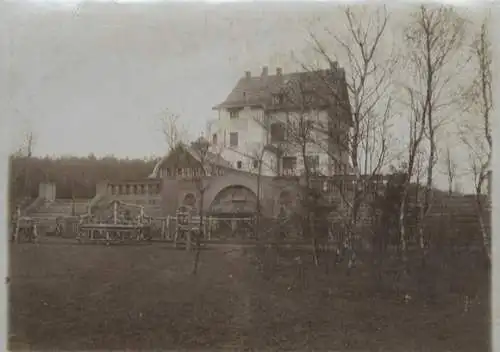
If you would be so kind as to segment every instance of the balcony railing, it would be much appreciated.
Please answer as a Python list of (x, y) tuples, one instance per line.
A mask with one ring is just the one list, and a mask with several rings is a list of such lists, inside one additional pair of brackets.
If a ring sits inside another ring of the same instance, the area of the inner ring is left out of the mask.
[(286, 168), (282, 170), (282, 175), (285, 176), (293, 177), (294, 176), (299, 176), (299, 173), (297, 169), (287, 168)]

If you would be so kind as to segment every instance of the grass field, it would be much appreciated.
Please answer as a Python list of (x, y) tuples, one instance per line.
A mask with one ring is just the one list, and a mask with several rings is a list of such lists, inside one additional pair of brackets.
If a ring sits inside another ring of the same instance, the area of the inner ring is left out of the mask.
[(266, 279), (257, 269), (251, 257), (252, 249), (239, 250), (226, 248), (208, 249), (202, 252), (198, 277), (190, 276), (194, 254), (170, 248), (167, 244), (124, 246), (80, 245), (62, 241), (51, 243), (13, 245), (10, 250), (10, 329), (12, 349), (81, 350), (97, 349), (142, 350), (160, 349), (235, 350), (291, 350), (414, 351), (489, 351), (489, 289), (486, 282), (474, 291), (476, 298), (468, 312), (464, 312), (460, 294), (440, 291), (432, 304), (416, 298), (406, 303), (399, 296), (392, 294), (376, 294), (369, 287), (368, 270), (361, 265), (348, 276), (340, 269), (326, 271), (311, 267), (309, 256), (303, 251), (305, 284), (295, 285), (297, 269), (292, 259), (297, 253), (285, 252)]

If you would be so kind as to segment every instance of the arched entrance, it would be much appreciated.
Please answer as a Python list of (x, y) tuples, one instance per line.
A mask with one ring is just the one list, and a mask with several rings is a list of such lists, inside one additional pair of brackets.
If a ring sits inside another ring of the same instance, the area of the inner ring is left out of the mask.
[(252, 190), (244, 186), (238, 185), (232, 185), (223, 189), (216, 195), (209, 208), (209, 212), (217, 219), (213, 224), (213, 233), (216, 237), (223, 238), (247, 238), (254, 232), (253, 225), (253, 216), (256, 210), (257, 202), (257, 196)]
[(257, 197), (255, 193), (247, 187), (239, 185), (232, 185), (223, 189), (216, 195), (209, 208), (209, 212), (213, 214), (251, 214), (255, 212), (257, 203)]

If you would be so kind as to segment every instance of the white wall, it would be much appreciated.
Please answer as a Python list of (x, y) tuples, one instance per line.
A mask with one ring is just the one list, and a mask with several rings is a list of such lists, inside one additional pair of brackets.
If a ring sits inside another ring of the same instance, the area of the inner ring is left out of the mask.
[[(254, 109), (246, 108), (239, 111), (238, 117), (231, 119), (230, 114), (227, 110), (223, 109), (217, 112), (218, 118), (209, 123), (207, 129), (207, 137), (212, 143), (212, 137), (215, 132), (217, 135), (218, 146), (213, 147), (213, 152), (220, 152), (223, 158), (230, 162), (236, 169), (240, 160), (242, 164), (241, 170), (252, 172), (256, 172), (259, 170), (253, 167), (253, 157), (259, 157), (262, 152), (262, 148), (270, 139), (270, 131), (268, 131), (257, 121), (263, 121), (264, 117), (264, 113), (262, 109)], [(319, 134), (315, 136), (317, 140), (325, 140), (320, 146), (316, 143), (307, 146), (308, 154), (319, 156), (320, 168), (321, 172), (327, 175), (333, 174), (333, 164), (327, 152), (325, 152), (326, 145), (325, 135), (317, 132), (314, 132)], [(262, 174), (271, 176), (276, 174), (277, 162), (275, 155), (270, 152), (266, 152), (263, 157), (263, 163)], [(313, 112), (309, 118), (318, 123), (322, 123), (326, 130), (329, 118), (325, 110), (318, 112)], [(300, 150), (294, 150), (290, 149), (286, 155), (297, 157), (297, 167), (299, 173), (304, 170), (304, 162), (302, 159)], [(285, 122), (294, 116), (281, 112), (270, 116), (271, 122)], [(238, 147), (234, 148), (230, 146), (230, 132), (238, 132)], [(339, 158), (343, 163), (348, 164), (348, 156), (346, 152), (341, 153), (339, 150)], [(348, 126), (339, 124), (339, 127), (348, 131)]]
[[(285, 123), (289, 120), (294, 121), (298, 121), (302, 118), (310, 120), (320, 129), (312, 132), (312, 137), (316, 142), (306, 145), (306, 153), (310, 155), (318, 155), (319, 157), (320, 170), (324, 175), (334, 175), (333, 162), (330, 157), (331, 154), (328, 151), (328, 138), (322, 130), (326, 131), (328, 127), (328, 123), (330, 119), (326, 111), (314, 111), (304, 116), (297, 114), (287, 114), (283, 112), (274, 113), (271, 117), (272, 121), (281, 122)], [(304, 161), (302, 157), (302, 151), (297, 148), (294, 149), (296, 150), (290, 149), (287, 155), (297, 157), (297, 166), (298, 172), (304, 171)], [(341, 151), (339, 147), (333, 150), (337, 157), (343, 164), (348, 165), (349, 161), (348, 153), (345, 151)], [(339, 122), (337, 128), (343, 132), (341, 133), (348, 133), (349, 129), (346, 123)]]
[[(232, 163), (233, 167), (237, 168), (238, 161), (242, 162), (242, 170), (253, 172), (259, 171), (253, 167), (253, 157), (259, 158), (266, 141), (266, 131), (256, 120), (263, 118), (263, 109), (254, 109), (246, 108), (239, 111), (238, 117), (231, 119), (230, 114), (227, 110), (218, 111), (218, 119), (211, 124), (208, 138), (212, 141), (213, 134), (217, 133), (218, 146), (213, 148), (214, 152), (221, 152), (222, 157)], [(264, 155), (265, 160), (263, 170), (263, 174), (272, 174), (272, 161), (269, 155)], [(238, 132), (238, 147), (230, 147), (230, 132)]]

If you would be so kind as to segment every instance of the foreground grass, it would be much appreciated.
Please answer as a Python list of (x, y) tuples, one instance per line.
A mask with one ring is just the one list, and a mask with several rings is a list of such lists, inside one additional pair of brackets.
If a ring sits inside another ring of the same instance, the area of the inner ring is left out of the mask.
[[(253, 250), (210, 249), (202, 252), (198, 277), (191, 276), (192, 254), (172, 249), (165, 245), (125, 246), (93, 246), (43, 243), (39, 245), (20, 245), (11, 247), (10, 302), (10, 332), (13, 336), (11, 348), (30, 346), (34, 349), (66, 350), (107, 349), (207, 349), (301, 350), (310, 349), (386, 351), (486, 351), (489, 347), (489, 314), (488, 285), (474, 282), (476, 302), (465, 314), (460, 294), (438, 289), (433, 303), (416, 298), (405, 304), (398, 295), (387, 292), (379, 294), (372, 290), (372, 282), (362, 265), (348, 276), (341, 269), (322, 270), (312, 267), (306, 253), (284, 252), (264, 275), (256, 268)], [(298, 254), (303, 257), (303, 280), (297, 280), (297, 265), (294, 259)]]

